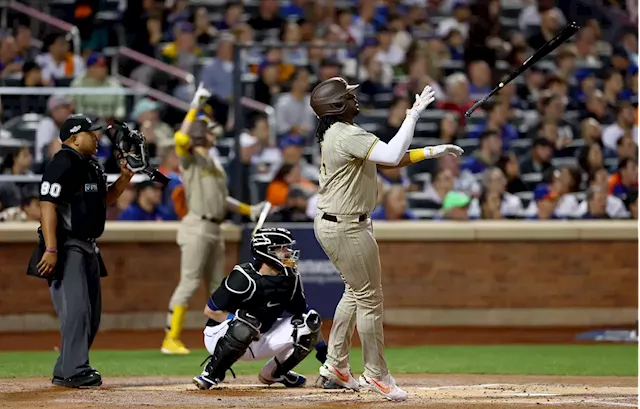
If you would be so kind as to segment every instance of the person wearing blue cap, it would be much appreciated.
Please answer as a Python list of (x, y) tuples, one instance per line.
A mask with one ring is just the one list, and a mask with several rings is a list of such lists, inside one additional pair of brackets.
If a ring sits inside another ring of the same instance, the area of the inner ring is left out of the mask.
[(555, 214), (556, 208), (559, 198), (558, 194), (547, 184), (539, 184), (534, 191), (534, 199), (536, 206), (536, 214), (527, 217), (527, 219), (538, 220), (544, 220), (559, 219)]
[[(109, 120), (114, 119), (123, 119), (126, 113), (125, 96), (124, 94), (108, 94), (77, 95), (74, 97), (76, 112), (80, 112)], [(107, 64), (106, 58), (102, 54), (96, 53), (92, 53), (88, 58), (86, 63), (87, 69), (84, 75), (78, 77), (71, 83), (71, 87), (82, 88), (108, 88), (116, 90), (122, 89), (120, 82), (115, 78), (108, 75)]]
[(303, 137), (296, 135), (290, 134), (281, 138), (279, 144), (282, 154), (283, 163), (295, 164), (299, 164), (301, 168), (301, 177), (304, 179), (316, 181), (318, 180), (318, 168), (309, 163), (303, 155), (305, 143), (305, 141)]

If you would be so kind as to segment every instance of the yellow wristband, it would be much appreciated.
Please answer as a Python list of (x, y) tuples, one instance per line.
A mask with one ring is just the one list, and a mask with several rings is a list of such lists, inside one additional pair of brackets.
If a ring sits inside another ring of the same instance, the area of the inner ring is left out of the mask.
[(251, 213), (251, 206), (245, 203), (240, 203), (238, 206), (238, 213), (242, 214), (240, 215), (249, 216)]
[(193, 108), (190, 108), (185, 117), (185, 121), (190, 122), (195, 122), (198, 110)]
[(411, 163), (416, 163), (422, 161), (426, 159), (425, 152), (426, 151), (422, 148), (418, 149), (413, 149), (409, 151), (410, 155), (410, 159)]

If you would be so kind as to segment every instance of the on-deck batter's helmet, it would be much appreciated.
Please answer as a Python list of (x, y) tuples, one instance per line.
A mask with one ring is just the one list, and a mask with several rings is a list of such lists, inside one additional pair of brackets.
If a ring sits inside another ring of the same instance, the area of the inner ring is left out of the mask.
[(333, 77), (318, 84), (313, 90), (311, 94), (310, 101), (312, 107), (317, 116), (321, 118), (327, 115), (339, 115), (345, 112), (347, 108), (346, 101), (346, 95), (353, 92), (360, 84), (350, 85), (342, 77)]
[(286, 275), (293, 274), (299, 255), (299, 250), (295, 250), (291, 247), (296, 243), (288, 229), (280, 228), (263, 228), (258, 230), (252, 238), (251, 243), (251, 251), (255, 260), (266, 264), (272, 268)]

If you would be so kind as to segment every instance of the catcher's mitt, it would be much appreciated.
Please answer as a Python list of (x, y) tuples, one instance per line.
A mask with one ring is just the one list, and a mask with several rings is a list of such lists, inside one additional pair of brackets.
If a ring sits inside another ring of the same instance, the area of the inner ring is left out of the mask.
[(168, 179), (158, 171), (151, 167), (149, 153), (144, 135), (139, 131), (130, 129), (126, 122), (114, 121), (115, 122), (107, 127), (107, 134), (110, 139), (116, 148), (118, 160), (124, 159), (129, 170), (135, 173), (140, 173), (148, 175), (152, 179), (165, 184), (168, 183)]

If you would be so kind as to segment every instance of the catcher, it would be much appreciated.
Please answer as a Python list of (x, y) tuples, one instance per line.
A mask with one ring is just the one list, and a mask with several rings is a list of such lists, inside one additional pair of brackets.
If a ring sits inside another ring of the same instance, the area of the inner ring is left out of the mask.
[(215, 144), (221, 129), (203, 113), (199, 113), (204, 102), (212, 96), (200, 83), (180, 129), (174, 136), (176, 153), (180, 159), (180, 168), (188, 212), (181, 220), (177, 238), (177, 242), (181, 250), (181, 271), (180, 281), (171, 298), (167, 318), (167, 332), (161, 348), (162, 353), (183, 355), (190, 352), (179, 339), (186, 314), (188, 301), (199, 286), (203, 276), (209, 293), (219, 286), (224, 276), (224, 242), (220, 226), (229, 210), (248, 216), (253, 222), (258, 217), (265, 203), (251, 206), (231, 198), (228, 194), (226, 173), (219, 161), (210, 156), (209, 151)]
[[(211, 355), (205, 360), (206, 366), (202, 373), (193, 379), (194, 384), (201, 390), (212, 389), (225, 379), (226, 372), (237, 360), (257, 360), (271, 358), (259, 373), (259, 381), (264, 384), (282, 383), (287, 387), (300, 387), (306, 384), (306, 378), (292, 370), (316, 348), (318, 361), (326, 361), (327, 348), (321, 333), (321, 317), (316, 311), (308, 309), (297, 266), (299, 251), (292, 248), (295, 243), (290, 232), (282, 228), (264, 228), (258, 230), (251, 240), (251, 250), (255, 262), (236, 265), (220, 287), (211, 296), (204, 310), (209, 319), (204, 330), (204, 345)], [(293, 316), (282, 319), (283, 312), (289, 312)]]

